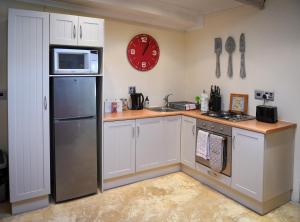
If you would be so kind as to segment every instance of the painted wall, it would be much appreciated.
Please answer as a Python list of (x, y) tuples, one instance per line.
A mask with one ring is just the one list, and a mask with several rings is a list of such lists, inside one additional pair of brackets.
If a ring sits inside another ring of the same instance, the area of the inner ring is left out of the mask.
[[(171, 99), (181, 99), (184, 95), (183, 85), (184, 77), (184, 33), (182, 32), (175, 31), (134, 24), (122, 23), (108, 19), (105, 26), (105, 67), (104, 65), (105, 75), (104, 98), (114, 99), (115, 98), (128, 97), (128, 86), (136, 86), (138, 92), (142, 92), (150, 97), (150, 105), (162, 105), (164, 96), (169, 93), (173, 93), (175, 95)], [(150, 33), (157, 41), (160, 48), (160, 58), (157, 65), (151, 70), (147, 72), (140, 72), (133, 69), (127, 60), (126, 51), (127, 46), (131, 38), (140, 33)]]
[[(249, 108), (250, 114), (255, 115), (256, 105), (263, 102), (254, 100), (254, 89), (260, 89), (271, 90), (275, 92), (275, 100), (274, 105), (278, 106), (279, 118), (285, 120), (295, 122), (300, 126), (300, 118), (299, 114), (300, 106), (300, 90), (299, 86), (300, 80), (299, 66), (300, 58), (300, 1), (296, 0), (290, 0), (286, 1), (278, 0), (267, 1), (265, 10), (260, 11), (251, 7), (241, 7), (234, 9), (225, 11), (207, 16), (205, 20), (205, 27), (199, 31), (191, 32), (186, 34), (186, 75), (185, 84), (188, 89), (185, 93), (187, 99), (192, 99), (195, 95), (199, 95), (203, 89), (209, 90), (211, 84), (216, 84), (220, 86), (223, 94), (223, 109), (229, 110), (229, 96), (232, 92), (249, 94)], [(228, 54), (224, 49), (225, 41), (228, 36), (233, 36), (238, 46), (239, 35), (243, 32), (246, 36), (246, 64), (247, 78), (243, 80), (239, 77), (240, 61), (240, 55), (238, 47), (233, 55), (234, 75), (231, 80), (227, 75)], [(300, 171), (300, 133), (297, 129), (296, 136), (294, 166), (294, 190), (293, 199), (299, 201)], [(223, 52), (221, 58), (221, 76), (219, 80), (215, 76), (216, 57), (214, 53), (214, 37), (222, 37), (223, 41)]]

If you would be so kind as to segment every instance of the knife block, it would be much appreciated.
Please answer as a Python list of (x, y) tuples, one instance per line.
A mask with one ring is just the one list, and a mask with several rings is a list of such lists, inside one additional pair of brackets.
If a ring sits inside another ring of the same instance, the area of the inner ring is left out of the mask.
[(209, 103), (209, 109), (210, 111), (219, 112), (221, 111), (221, 105), (222, 99), (221, 101), (221, 96), (217, 95), (211, 95)]

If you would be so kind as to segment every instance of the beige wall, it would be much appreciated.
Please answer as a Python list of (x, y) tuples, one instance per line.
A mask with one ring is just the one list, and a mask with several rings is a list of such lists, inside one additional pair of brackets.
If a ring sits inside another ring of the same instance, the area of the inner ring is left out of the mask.
[[(265, 10), (259, 11), (251, 7), (242, 7), (207, 16), (205, 20), (205, 27), (198, 31), (187, 33), (186, 38), (186, 85), (188, 89), (185, 94), (187, 99), (192, 99), (195, 95), (199, 95), (203, 89), (209, 90), (211, 84), (216, 84), (220, 86), (223, 94), (223, 106), (226, 111), (229, 107), (229, 94), (233, 92), (249, 94), (249, 104), (250, 114), (255, 115), (256, 105), (262, 102), (254, 100), (254, 89), (261, 89), (271, 90), (275, 92), (275, 100), (274, 104), (278, 106), (279, 118), (289, 121), (296, 122), (300, 125), (300, 118), (299, 114), (300, 106), (300, 86), (300, 73), (299, 69), (300, 55), (300, 0), (290, 0), (286, 1), (278, 0), (271, 0), (267, 2)], [(224, 51), (221, 57), (221, 79), (215, 77), (215, 68), (214, 37), (222, 37), (224, 46), (225, 39), (230, 35), (234, 37), (238, 46), (239, 35), (243, 32), (246, 34), (246, 64), (247, 78), (243, 81), (239, 76), (240, 56), (238, 47), (233, 57), (234, 71), (234, 75), (231, 80), (227, 75), (228, 54)], [(293, 196), (294, 200), (299, 199), (300, 173), (300, 134), (298, 129), (296, 137), (294, 173), (294, 188), (296, 191)]]
[[(164, 95), (170, 93), (174, 94), (173, 98), (180, 99), (184, 95), (183, 91), (184, 71), (184, 33), (175, 31), (161, 29), (147, 26), (130, 24), (109, 20), (107, 20), (105, 26), (105, 66), (104, 64), (105, 75), (104, 98), (115, 99), (113, 98), (128, 97), (128, 86), (136, 86), (138, 92), (142, 92), (150, 97), (150, 105), (162, 105)], [(126, 51), (127, 46), (131, 38), (140, 33), (150, 33), (157, 41), (160, 48), (160, 57), (158, 63), (151, 71), (145, 72), (140, 72), (132, 68), (127, 60)]]

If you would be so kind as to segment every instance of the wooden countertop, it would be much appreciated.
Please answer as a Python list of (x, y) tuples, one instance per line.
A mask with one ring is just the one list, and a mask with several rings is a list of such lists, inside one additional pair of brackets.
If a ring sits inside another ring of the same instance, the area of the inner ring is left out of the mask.
[(250, 120), (237, 122), (233, 122), (225, 120), (202, 115), (199, 110), (187, 111), (165, 112), (157, 112), (145, 109), (142, 110), (130, 110), (118, 113), (106, 113), (104, 116), (104, 122), (108, 122), (126, 120), (140, 119), (147, 118), (161, 117), (178, 115), (182, 115), (210, 121), (227, 125), (234, 127), (248, 130), (253, 131), (260, 133), (267, 134), (279, 131), (290, 128), (296, 128), (297, 124), (283, 121), (279, 121), (275, 124), (267, 123), (260, 122), (256, 120)]

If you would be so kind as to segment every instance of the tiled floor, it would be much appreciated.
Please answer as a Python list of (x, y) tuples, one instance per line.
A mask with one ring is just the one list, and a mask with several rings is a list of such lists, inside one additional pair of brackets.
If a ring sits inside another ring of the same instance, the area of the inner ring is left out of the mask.
[(4, 222), (21, 221), (41, 221), (62, 222), (77, 221), (130, 222), (135, 222), (152, 221), (157, 222), (168, 221), (172, 222), (199, 221), (208, 222), (212, 221), (217, 222), (227, 221), (244, 222), (268, 222), (288, 222), (300, 222), (300, 205), (289, 203), (264, 216), (260, 216), (228, 198), (193, 179), (183, 173), (176, 173), (161, 177), (110, 190), (99, 194), (60, 204), (52, 204), (47, 208), (16, 216), (3, 215), (4, 217), (0, 220)]

